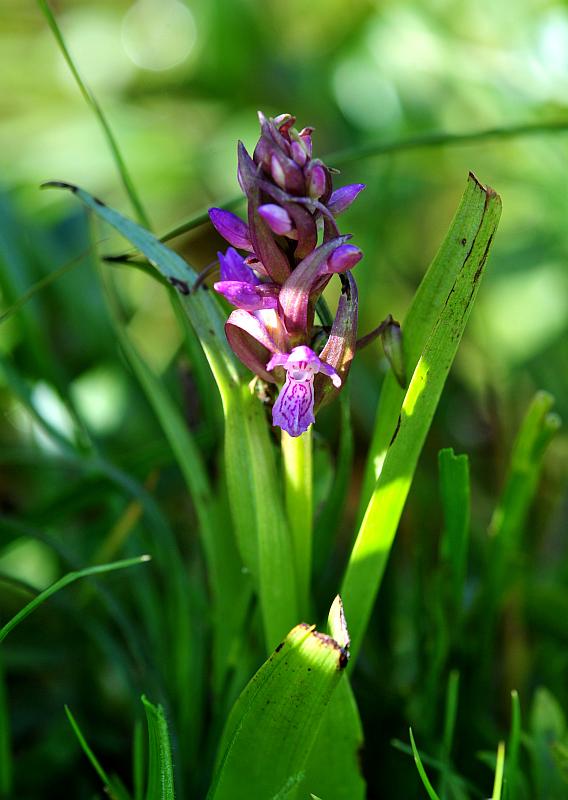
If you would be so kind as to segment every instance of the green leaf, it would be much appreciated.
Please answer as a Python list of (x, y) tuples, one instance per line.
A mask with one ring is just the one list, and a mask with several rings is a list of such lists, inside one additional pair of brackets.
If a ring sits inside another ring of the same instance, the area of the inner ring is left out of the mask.
[(146, 800), (175, 800), (173, 765), (168, 727), (162, 706), (153, 704), (143, 695), (141, 699), (144, 706), (147, 720), (149, 740), (148, 778)]
[(500, 742), (498, 746), (493, 791), (491, 800), (501, 800), (501, 794), (502, 790), (505, 760), (505, 746), (504, 742)]
[[(435, 261), (442, 264), (431, 273), (440, 278), (442, 273), (456, 276), (449, 286), (445, 280), (428, 281), (421, 286), (420, 318), (410, 328), (411, 334), (404, 362), (414, 373), (400, 407), (401, 394), (393, 375), (383, 391), (387, 393), (384, 403), (385, 420), (379, 419), (378, 455), (383, 462), (352, 551), (341, 591), (352, 633), (352, 647), (356, 654), (361, 643), (392, 545), (422, 447), (431, 424), (440, 396), (467, 322), (476, 294), (500, 215), (501, 205), (499, 196), (470, 177), (470, 182), (457, 216)], [(433, 322), (422, 304), (426, 294), (439, 313), (428, 338), (425, 329), (427, 322)]]
[(340, 682), (346, 661), (345, 652), (333, 638), (317, 632), (313, 626), (302, 623), (293, 629), (251, 680), (238, 699), (230, 714), (220, 746), (214, 779), (208, 796), (209, 800), (264, 800), (277, 797), (297, 797), (297, 784), (301, 778), (331, 697)]
[(519, 769), (519, 759), (522, 729), (521, 726), (521, 711), (519, 698), (517, 690), (511, 691), (511, 721), (509, 737), (507, 748), (508, 754), (506, 763), (505, 780), (505, 784), (506, 796), (514, 800), (521, 795), (519, 791), (521, 775)]
[[(480, 232), (480, 226), (486, 212), (486, 191), (470, 173), (467, 186), (449, 230), (439, 250), (427, 271), (415, 295), (402, 326), (404, 363), (407, 376), (412, 374), (460, 272), (474, 256), (473, 250)], [(376, 415), (376, 420), (366, 465), (359, 509), (359, 522), (362, 519), (381, 471), (389, 444), (395, 432), (405, 392), (399, 385), (393, 372), (389, 370), (383, 383)]]
[(106, 564), (94, 566), (69, 573), (57, 581), (34, 598), (10, 620), (0, 629), (0, 642), (4, 640), (9, 633), (21, 622), (26, 618), (40, 605), (57, 592), (74, 582), (82, 578), (97, 575), (138, 565), (150, 560), (150, 555), (143, 555), (138, 557), (122, 560)]
[(328, 800), (363, 800), (366, 796), (366, 785), (361, 770), (360, 758), (363, 747), (363, 730), (357, 706), (348, 675), (344, 675), (331, 699), (326, 711), (315, 742), (306, 766), (306, 776), (301, 788)]

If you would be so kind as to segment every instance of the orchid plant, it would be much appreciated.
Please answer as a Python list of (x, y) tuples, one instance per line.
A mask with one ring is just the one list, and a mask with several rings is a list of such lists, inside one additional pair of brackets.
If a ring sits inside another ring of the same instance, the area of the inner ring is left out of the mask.
[[(315, 420), (315, 413), (320, 406), (339, 392), (348, 374), (356, 347), (358, 306), (357, 287), (351, 271), (363, 257), (362, 250), (349, 242), (351, 234), (341, 235), (335, 218), (350, 206), (365, 186), (359, 182), (333, 190), (334, 171), (312, 155), (312, 127), (305, 127), (299, 131), (294, 127), (296, 118), (286, 113), (269, 120), (259, 112), (261, 134), (252, 157), (240, 141), (238, 147), (238, 179), (248, 203), (248, 222), (227, 210), (211, 207), (209, 214), (212, 224), (231, 246), (218, 256), (221, 280), (213, 285), (236, 309), (230, 314), (225, 327), (227, 338), (234, 353), (260, 380), (281, 387), (272, 409), (272, 422), (294, 438), (303, 434)], [(329, 327), (324, 324), (325, 313), (321, 311), (316, 324), (318, 305), (324, 308), (322, 294), (334, 274), (342, 278), (342, 295), (333, 324)], [(399, 326), (390, 318), (374, 332), (387, 337), (386, 354), (400, 363), (400, 337), (395, 334)]]

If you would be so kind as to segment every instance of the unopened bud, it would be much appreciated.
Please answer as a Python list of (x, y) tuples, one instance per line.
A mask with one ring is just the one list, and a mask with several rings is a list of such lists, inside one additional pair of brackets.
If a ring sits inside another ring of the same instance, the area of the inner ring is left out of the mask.
[(268, 224), (273, 232), (279, 235), (283, 235), (288, 233), (292, 230), (293, 224), (288, 212), (280, 206), (275, 204), (266, 204), (258, 207), (258, 212)]
[(326, 189), (326, 176), (325, 169), (320, 164), (316, 164), (310, 171), (307, 181), (307, 188), (308, 194), (311, 198), (316, 199), (320, 198), (324, 193)]
[(302, 141), (305, 146), (308, 157), (311, 158), (312, 154), (312, 137), (311, 135), (315, 129), (311, 127), (306, 127), (299, 132), (299, 137)]
[(297, 141), (292, 141), (291, 146), (291, 153), (292, 157), (296, 163), (300, 166), (304, 166), (307, 160), (307, 154), (304, 146), (303, 146)]
[(340, 273), (352, 269), (361, 259), (363, 255), (362, 251), (356, 246), (348, 244), (343, 244), (336, 248), (327, 261), (327, 272)]

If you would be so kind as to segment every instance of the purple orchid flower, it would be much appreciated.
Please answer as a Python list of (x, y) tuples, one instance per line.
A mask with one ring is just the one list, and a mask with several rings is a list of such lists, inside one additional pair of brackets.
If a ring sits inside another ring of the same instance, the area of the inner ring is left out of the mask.
[(330, 378), (336, 389), (341, 386), (342, 380), (334, 368), (319, 358), (313, 350), (307, 346), (301, 345), (292, 349), (291, 353), (287, 354), (278, 353), (272, 356), (265, 368), (269, 371), (277, 367), (283, 367), (286, 371), (286, 380), (273, 407), (272, 417), (274, 425), (280, 427), (293, 437), (297, 437), (306, 431), (310, 425), (315, 422), (314, 409), (314, 378), (317, 373), (323, 373)]
[[(248, 218), (246, 223), (230, 212), (218, 208), (209, 210), (211, 220), (217, 231), (232, 245), (225, 254), (219, 254), (221, 279), (213, 286), (236, 308), (228, 318), (225, 329), (229, 344), (239, 359), (263, 381), (282, 386), (273, 407), (273, 424), (298, 437), (313, 423), (318, 407), (336, 394), (345, 382), (355, 350), (357, 331), (357, 288), (351, 272), (363, 255), (360, 249), (348, 242), (351, 236), (339, 234), (335, 217), (351, 205), (365, 185), (356, 183), (333, 190), (333, 172), (320, 160), (312, 156), (312, 128), (295, 129), (295, 118), (287, 113), (270, 120), (259, 112), (261, 134), (251, 157), (241, 142), (238, 147), (238, 181), (247, 198)], [(331, 331), (316, 323), (316, 309), (322, 292), (335, 274), (340, 274), (343, 289)], [(314, 348), (326, 334), (328, 338), (320, 355)], [(245, 259), (234, 248), (247, 252)]]

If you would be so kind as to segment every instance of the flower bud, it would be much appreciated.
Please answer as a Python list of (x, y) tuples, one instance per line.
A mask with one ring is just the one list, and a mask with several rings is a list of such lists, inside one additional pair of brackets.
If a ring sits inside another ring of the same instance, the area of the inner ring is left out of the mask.
[(356, 246), (349, 244), (343, 244), (333, 251), (327, 262), (327, 272), (344, 272), (353, 268), (361, 259), (363, 255), (362, 251)]
[(250, 239), (249, 229), (246, 223), (230, 211), (218, 208), (211, 208), (208, 212), (211, 221), (213, 225), (223, 238), (235, 247), (252, 252), (253, 248)]
[(272, 176), (277, 185), (281, 188), (290, 193), (298, 195), (304, 194), (305, 190), (305, 184), (303, 172), (296, 162), (279, 152), (276, 151), (272, 153), (270, 164)]
[(291, 153), (292, 157), (297, 164), (302, 167), (306, 162), (308, 157), (305, 148), (297, 141), (291, 141)]
[(326, 176), (325, 169), (319, 164), (315, 164), (311, 169), (307, 178), (307, 191), (309, 196), (314, 199), (319, 199), (324, 193), (326, 189)]
[(339, 214), (348, 208), (356, 198), (361, 191), (365, 188), (365, 184), (351, 184), (340, 188), (333, 192), (327, 204), (328, 209), (335, 215)]
[(283, 235), (288, 233), (292, 230), (293, 226), (290, 216), (286, 210), (280, 206), (275, 204), (267, 204), (259, 206), (258, 211), (268, 224), (273, 232), (279, 235)]

